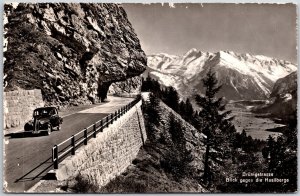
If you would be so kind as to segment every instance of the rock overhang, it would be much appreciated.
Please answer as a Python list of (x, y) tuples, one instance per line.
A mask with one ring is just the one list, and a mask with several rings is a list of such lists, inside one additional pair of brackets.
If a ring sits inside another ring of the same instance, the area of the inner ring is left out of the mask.
[(4, 54), (6, 60), (4, 64), (4, 73), (7, 75), (6, 80), (7, 86), (4, 91), (8, 91), (16, 88), (29, 89), (41, 89), (44, 97), (47, 102), (61, 104), (69, 104), (75, 102), (79, 102), (94, 101), (104, 96), (105, 97), (110, 84), (114, 82), (123, 81), (141, 74), (146, 68), (147, 61), (146, 56), (140, 45), (139, 39), (127, 18), (126, 12), (120, 5), (116, 4), (60, 3), (21, 3), (13, 10), (7, 3), (6, 10), (8, 22), (5, 26), (6, 36), (8, 39), (8, 45), (7, 50)]

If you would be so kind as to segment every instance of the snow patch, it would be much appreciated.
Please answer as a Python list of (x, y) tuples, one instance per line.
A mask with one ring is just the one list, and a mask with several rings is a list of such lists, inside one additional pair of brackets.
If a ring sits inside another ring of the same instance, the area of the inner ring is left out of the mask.
[(231, 84), (237, 92), (239, 92), (235, 85), (233, 83), (232, 78), (230, 78), (230, 82)]
[(13, 9), (16, 9), (19, 4), (19, 2), (12, 2), (11, 4), (13, 7)]
[(160, 83), (166, 86), (172, 86), (177, 89), (177, 84), (178, 86), (177, 82), (179, 79), (180, 78), (170, 74), (165, 74), (157, 72), (151, 72), (152, 75), (157, 78)]
[(264, 86), (260, 80), (259, 81), (258, 77), (254, 77), (255, 82), (256, 82), (261, 89), (262, 90), (264, 91), (265, 95), (266, 95), (270, 94), (270, 90)]
[(282, 97), (284, 100), (284, 102), (286, 102), (292, 99), (292, 95), (288, 93), (286, 94)]

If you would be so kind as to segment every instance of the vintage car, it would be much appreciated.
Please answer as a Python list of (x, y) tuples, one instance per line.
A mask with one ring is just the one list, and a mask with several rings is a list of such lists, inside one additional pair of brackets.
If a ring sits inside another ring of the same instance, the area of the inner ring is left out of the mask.
[(46, 133), (48, 135), (50, 135), (53, 130), (60, 130), (60, 126), (62, 123), (63, 119), (58, 115), (58, 111), (56, 107), (42, 107), (34, 110), (33, 115), (33, 119), (26, 123), (24, 127), (24, 131), (27, 132), (31, 132), (34, 134), (38, 134), (42, 131)]

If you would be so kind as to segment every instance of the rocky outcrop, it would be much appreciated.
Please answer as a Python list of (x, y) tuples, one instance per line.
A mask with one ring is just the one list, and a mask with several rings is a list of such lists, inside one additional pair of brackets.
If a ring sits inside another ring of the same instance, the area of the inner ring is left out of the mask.
[(26, 89), (41, 89), (44, 98), (47, 103), (63, 105), (93, 102), (106, 98), (107, 91), (112, 83), (126, 80), (139, 75), (144, 71), (147, 62), (146, 57), (140, 45), (139, 40), (132, 27), (123, 8), (119, 5), (115, 4), (55, 3), (51, 4), (47, 3), (34, 4), (30, 3), (20, 3), (15, 9), (6, 3), (5, 10), (7, 17), (7, 22), (4, 27), (6, 34), (7, 47), (4, 56), (6, 60), (4, 64), (5, 84), (5, 91), (10, 91), (17, 88)]
[(126, 81), (118, 82), (111, 84), (111, 85), (108, 91), (108, 94), (124, 96), (133, 96), (140, 93), (141, 92), (142, 78), (143, 77), (138, 76), (127, 79)]

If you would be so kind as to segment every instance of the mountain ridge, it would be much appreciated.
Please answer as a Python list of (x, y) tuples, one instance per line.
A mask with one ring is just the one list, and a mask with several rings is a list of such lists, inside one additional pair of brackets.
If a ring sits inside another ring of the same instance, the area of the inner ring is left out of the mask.
[(240, 99), (264, 99), (269, 97), (275, 82), (280, 78), (284, 77), (292, 72), (297, 70), (297, 66), (288, 61), (277, 59), (261, 55), (240, 54), (230, 51), (221, 51), (213, 53), (209, 52), (203, 52), (194, 48), (182, 55), (171, 55), (163, 53), (147, 56), (148, 66), (155, 71), (150, 71), (150, 75), (155, 78), (158, 79), (161, 84), (167, 86), (170, 84), (176, 88), (183, 96), (198, 93), (202, 93), (203, 89), (201, 80), (206, 74), (211, 67), (214, 70), (218, 79), (224, 86), (223, 91), (222, 89), (218, 96), (223, 96), (227, 99), (239, 100)]

